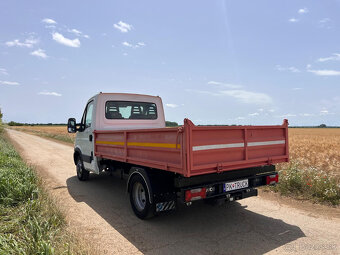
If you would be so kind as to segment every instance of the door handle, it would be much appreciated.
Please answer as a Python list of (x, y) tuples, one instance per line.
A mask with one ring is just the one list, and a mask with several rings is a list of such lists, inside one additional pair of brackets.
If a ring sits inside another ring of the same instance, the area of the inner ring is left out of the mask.
[(92, 141), (93, 137), (92, 135), (89, 135), (89, 141), (93, 142)]

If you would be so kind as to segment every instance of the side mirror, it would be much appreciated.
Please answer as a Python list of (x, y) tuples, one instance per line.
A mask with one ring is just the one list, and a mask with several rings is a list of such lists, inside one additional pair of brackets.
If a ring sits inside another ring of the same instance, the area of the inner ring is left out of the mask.
[(67, 126), (68, 132), (69, 133), (76, 133), (77, 130), (76, 125), (76, 119), (74, 118), (70, 118), (69, 117)]

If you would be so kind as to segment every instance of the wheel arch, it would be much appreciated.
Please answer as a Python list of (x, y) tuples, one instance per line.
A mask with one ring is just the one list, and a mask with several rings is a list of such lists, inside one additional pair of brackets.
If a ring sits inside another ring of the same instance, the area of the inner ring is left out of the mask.
[(79, 148), (75, 148), (74, 151), (73, 157), (75, 166), (77, 163), (78, 158), (81, 158), (82, 156), (81, 150)]
[(132, 188), (131, 185), (131, 180), (133, 176), (139, 175), (142, 177), (146, 184), (148, 191), (150, 204), (151, 203), (153, 202), (153, 193), (150, 179), (148, 174), (146, 170), (142, 168), (136, 167), (132, 167), (130, 171), (130, 172), (127, 183), (127, 192), (130, 193)]

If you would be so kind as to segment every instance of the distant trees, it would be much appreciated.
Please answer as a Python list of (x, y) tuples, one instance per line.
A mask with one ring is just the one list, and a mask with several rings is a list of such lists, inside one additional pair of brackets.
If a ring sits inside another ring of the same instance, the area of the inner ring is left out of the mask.
[(10, 123), (6, 123), (10, 126), (64, 126), (68, 124), (64, 123), (21, 123), (13, 121), (8, 122)]
[(178, 125), (178, 123), (176, 122), (166, 121), (166, 127), (177, 127)]
[(2, 123), (2, 119), (3, 115), (1, 111), (1, 107), (0, 110), (0, 123)]
[(15, 121), (11, 121), (7, 124), (10, 126), (23, 126), (24, 124), (23, 123), (13, 122)]
[(326, 128), (327, 127), (326, 124), (321, 124), (320, 123), (319, 128)]

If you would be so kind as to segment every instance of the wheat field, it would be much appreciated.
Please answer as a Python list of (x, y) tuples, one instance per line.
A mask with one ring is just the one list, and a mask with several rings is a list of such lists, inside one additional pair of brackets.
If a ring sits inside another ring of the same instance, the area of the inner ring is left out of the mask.
[(12, 126), (11, 128), (15, 129), (15, 130), (27, 132), (33, 134), (39, 135), (45, 137), (53, 138), (59, 140), (67, 142), (74, 142), (75, 137), (75, 133), (68, 133), (67, 130), (67, 126)]
[(322, 170), (332, 175), (337, 175), (335, 176), (340, 177), (340, 128), (289, 128), (289, 139), (290, 159), (299, 161), (303, 167), (307, 168), (312, 167)]

